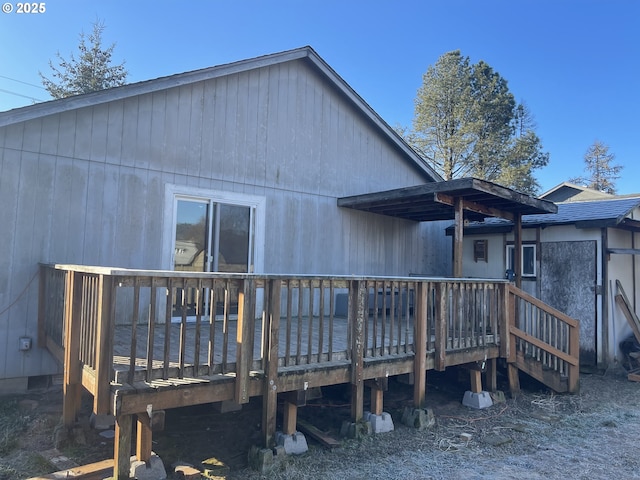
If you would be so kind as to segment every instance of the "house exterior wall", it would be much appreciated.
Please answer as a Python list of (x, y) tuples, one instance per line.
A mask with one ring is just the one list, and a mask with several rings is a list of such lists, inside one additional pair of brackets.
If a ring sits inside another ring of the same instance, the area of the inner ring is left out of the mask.
[(417, 272), (443, 276), (450, 272), (450, 240), (445, 238), (442, 225), (426, 225), (336, 207), (338, 197), (425, 183), (426, 177), (353, 105), (311, 67), (297, 60), (46, 116), (0, 128), (0, 243), (4, 250), (0, 263), (0, 380), (55, 373), (60, 369), (48, 354), (37, 347), (25, 353), (18, 350), (19, 336), (36, 337), (38, 263), (70, 263), (152, 269), (167, 267), (166, 234), (170, 213), (165, 211), (167, 185), (190, 187), (215, 193), (226, 192), (265, 200), (264, 235), (258, 246), (263, 249), (263, 273), (300, 273), (406, 275)]

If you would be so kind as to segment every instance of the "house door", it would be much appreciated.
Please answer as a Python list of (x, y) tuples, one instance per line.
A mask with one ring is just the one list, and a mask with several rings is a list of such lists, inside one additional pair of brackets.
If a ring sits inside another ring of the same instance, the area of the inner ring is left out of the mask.
[(540, 273), (541, 300), (559, 310), (574, 318), (580, 322), (580, 363), (586, 365), (595, 365), (597, 358), (596, 317), (597, 247), (595, 241), (566, 242), (546, 242), (541, 244)]
[[(176, 198), (175, 215), (173, 269), (178, 271), (247, 273), (253, 271), (252, 238), (252, 208), (248, 206), (219, 203), (209, 199), (187, 198)], [(193, 288), (176, 291), (173, 301), (173, 316), (178, 317), (182, 315), (184, 305), (188, 317), (194, 318), (198, 311), (204, 314), (209, 313), (208, 292), (198, 292)], [(237, 310), (237, 297), (230, 298), (232, 310)], [(217, 305), (216, 312), (222, 305)]]

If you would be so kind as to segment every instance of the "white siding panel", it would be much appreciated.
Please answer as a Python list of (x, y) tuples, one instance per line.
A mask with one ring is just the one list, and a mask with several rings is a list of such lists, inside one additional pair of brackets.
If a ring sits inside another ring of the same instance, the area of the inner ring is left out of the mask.
[[(0, 226), (0, 244), (7, 255), (0, 255), (0, 272), (6, 272), (6, 275), (0, 275), (0, 305), (4, 306), (10, 303), (10, 293), (14, 252), (14, 244), (22, 241), (14, 235), (18, 214), (18, 190), (20, 174), (20, 150), (4, 149), (0, 169)], [(0, 317), (0, 323), (6, 318), (6, 314)], [(0, 330), (0, 338), (2, 338)]]
[(202, 180), (210, 178), (214, 169), (214, 145), (216, 117), (215, 118), (216, 98), (215, 81), (208, 81), (204, 83), (203, 100), (202, 133), (201, 131), (201, 150), (200, 173), (201, 182), (199, 186), (203, 188)]
[(178, 113), (175, 142), (176, 146), (173, 171), (180, 174), (188, 175), (195, 170), (197, 173), (197, 163), (192, 160), (189, 156), (189, 145), (190, 133), (192, 86), (188, 85), (179, 88), (179, 101), (177, 113)]
[[(82, 263), (84, 254), (84, 230), (85, 224), (84, 219), (87, 214), (86, 209), (88, 189), (89, 162), (74, 159), (70, 172), (71, 187), (70, 191), (69, 206), (67, 212), (67, 222), (68, 228), (66, 233), (62, 234), (67, 236), (66, 243), (66, 256), (70, 263)], [(57, 235), (61, 235), (61, 232), (57, 232)]]
[(104, 188), (102, 192), (102, 217), (100, 226), (99, 253), (98, 265), (109, 266), (116, 266), (116, 241), (117, 233), (119, 185), (120, 179), (120, 167), (116, 165), (106, 164), (104, 171)]
[(124, 121), (124, 101), (116, 101), (108, 104), (107, 135), (106, 158), (106, 162), (118, 165), (121, 164), (122, 149)]
[(104, 192), (106, 185), (105, 171), (107, 167), (103, 164), (94, 162), (89, 165), (88, 178), (88, 192), (86, 200), (86, 205), (84, 209), (84, 218), (78, 219), (78, 223), (83, 223), (83, 257), (82, 261), (84, 264), (93, 265), (99, 264), (102, 257), (100, 250), (102, 245), (101, 238), (103, 234), (103, 211), (105, 206), (104, 199)]
[(49, 254), (50, 250), (52, 219), (52, 206), (54, 195), (55, 169), (56, 160), (54, 155), (39, 154), (37, 177), (33, 179), (32, 184), (29, 188), (34, 197), (37, 207), (34, 216), (34, 227), (30, 234), (33, 238), (32, 251), (31, 256), (35, 261), (46, 263), (52, 261)]
[(191, 117), (189, 122), (188, 151), (189, 166), (188, 171), (189, 175), (199, 178), (202, 174), (202, 145), (203, 123), (204, 89), (202, 82), (192, 86), (191, 99)]
[(152, 160), (150, 157), (151, 150), (152, 128), (153, 115), (154, 111), (153, 106), (153, 95), (144, 95), (139, 97), (137, 117), (136, 147), (134, 161), (135, 167), (139, 169), (147, 169), (151, 167)]
[(151, 167), (157, 170), (162, 170), (162, 160), (166, 146), (165, 116), (166, 108), (166, 92), (157, 92), (152, 95), (151, 127), (150, 138), (150, 142), (148, 154), (148, 160)]
[(91, 135), (91, 151), (90, 158), (95, 161), (105, 162), (107, 154), (107, 138), (109, 114), (109, 108), (108, 104), (102, 104), (93, 108), (92, 126)]
[(40, 144), (42, 124), (42, 120), (37, 119), (26, 123), (25, 122), (23, 134), (22, 149), (29, 152), (40, 152)]
[(23, 145), (23, 141), (24, 123), (12, 125), (6, 127), (5, 148), (14, 150), (18, 151), (22, 149)]
[(74, 158), (87, 159), (91, 158), (91, 146), (93, 115), (93, 109), (89, 108), (84, 108), (77, 111), (75, 122), (72, 127), (75, 131), (73, 154)]
[(146, 199), (146, 188), (147, 172), (139, 169), (127, 169), (121, 171), (119, 177), (116, 232), (116, 236), (114, 244), (115, 250), (115, 260), (118, 266), (129, 266), (133, 268), (142, 268), (142, 261), (144, 245), (144, 234)]
[(224, 115), (225, 121), (225, 125), (223, 131), (224, 144), (223, 155), (221, 159), (221, 179), (227, 182), (234, 182), (235, 165), (234, 164), (237, 158), (236, 144), (237, 130), (237, 106), (238, 84), (235, 78), (226, 78), (224, 82), (226, 90), (225, 107), (225, 111)]
[(180, 101), (179, 94), (179, 89), (171, 89), (166, 92), (166, 110), (164, 118), (165, 122), (164, 135), (164, 147), (162, 151), (161, 160), (159, 167), (163, 172), (176, 173), (176, 166), (178, 135), (178, 122), (179, 120), (178, 113)]
[(139, 101), (138, 96), (124, 100), (123, 107), (123, 126), (121, 134), (122, 136), (122, 146), (120, 156), (120, 164), (132, 167), (136, 166), (137, 142), (138, 110)]

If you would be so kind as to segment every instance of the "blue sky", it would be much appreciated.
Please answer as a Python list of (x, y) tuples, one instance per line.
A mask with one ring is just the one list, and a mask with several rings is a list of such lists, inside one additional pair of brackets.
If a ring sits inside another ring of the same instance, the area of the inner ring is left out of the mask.
[(67, 59), (76, 49), (80, 31), (91, 32), (91, 23), (100, 18), (106, 25), (105, 44), (116, 42), (114, 61), (126, 60), (130, 83), (309, 45), (314, 48), (390, 125), (410, 125), (413, 117), (413, 102), (424, 72), (445, 52), (458, 49), (474, 63), (483, 59), (506, 79), (517, 100), (526, 102), (538, 122), (537, 132), (551, 157), (550, 164), (536, 175), (544, 191), (574, 176), (583, 175), (585, 150), (597, 139), (608, 145), (624, 169), (617, 183), (619, 193), (640, 192), (640, 86), (640, 2), (633, 0), (449, 0), (445, 1), (373, 0), (190, 0), (53, 0), (45, 2), (45, 13), (15, 14), (17, 2), (10, 2), (15, 12), (0, 15), (0, 111), (31, 104), (32, 100), (15, 94), (46, 101), (48, 94), (40, 88), (39, 70), (49, 76), (48, 62), (58, 52)]

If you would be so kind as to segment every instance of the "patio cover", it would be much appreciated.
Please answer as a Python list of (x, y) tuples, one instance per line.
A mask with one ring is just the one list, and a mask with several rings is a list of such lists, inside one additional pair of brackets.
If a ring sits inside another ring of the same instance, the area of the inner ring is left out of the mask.
[(339, 198), (337, 202), (338, 206), (417, 221), (455, 220), (453, 277), (462, 277), (463, 230), (465, 221), (481, 221), (487, 217), (505, 218), (514, 222), (514, 242), (516, 246), (514, 250), (514, 263), (516, 271), (516, 285), (520, 287), (521, 223), (522, 215), (556, 213), (558, 208), (554, 203), (529, 196), (484, 180), (473, 178), (463, 178), (379, 192)]
[(487, 217), (497, 217), (513, 220), (515, 214), (524, 215), (550, 213), (557, 213), (557, 207), (554, 203), (529, 196), (487, 181), (474, 178), (462, 178), (448, 181), (428, 183), (421, 185), (385, 191), (339, 198), (338, 206), (417, 221), (453, 220), (455, 216), (454, 201), (459, 198), (465, 211), (464, 218), (470, 221), (480, 221)]

